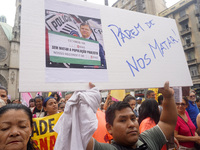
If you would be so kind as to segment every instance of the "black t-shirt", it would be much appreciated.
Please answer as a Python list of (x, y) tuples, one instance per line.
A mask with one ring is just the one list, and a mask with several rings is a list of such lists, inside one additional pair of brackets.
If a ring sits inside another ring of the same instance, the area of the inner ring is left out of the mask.
[(40, 110), (35, 107), (33, 110), (33, 118), (35, 114), (37, 118), (46, 116), (46, 114), (43, 108), (41, 109), (43, 110)]

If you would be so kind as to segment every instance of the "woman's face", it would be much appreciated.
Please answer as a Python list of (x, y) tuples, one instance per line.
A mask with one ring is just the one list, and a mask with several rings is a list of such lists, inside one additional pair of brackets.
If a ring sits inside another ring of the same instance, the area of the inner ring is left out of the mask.
[(187, 107), (186, 103), (184, 99), (183, 98), (181, 103), (176, 103), (178, 113), (179, 112), (180, 113), (184, 113)]
[(134, 100), (130, 100), (129, 102), (129, 106), (130, 105), (132, 109), (134, 109), (136, 104), (136, 100), (132, 99)]
[(64, 112), (65, 104), (66, 103), (61, 103), (63, 104), (60, 104), (58, 111), (59, 109), (59, 112)]
[(65, 99), (63, 98), (61, 98), (59, 102), (60, 103), (65, 103)]
[(36, 98), (36, 101), (35, 99), (37, 109), (41, 110), (40, 109), (42, 108), (42, 104), (43, 102), (40, 98)]
[(35, 102), (30, 102), (29, 105), (29, 107), (35, 107)]
[(46, 104), (46, 107), (44, 107), (45, 111), (47, 111), (48, 115), (52, 115), (57, 113), (58, 111), (58, 105), (57, 101), (53, 98), (52, 98), (48, 100)]
[(32, 131), (30, 121), (28, 116), (25, 112), (24, 110), (17, 110), (11, 109), (13, 110), (9, 110), (3, 114), (0, 118), (0, 149), (3, 150), (26, 150), (27, 148), (27, 144), (28, 142)]

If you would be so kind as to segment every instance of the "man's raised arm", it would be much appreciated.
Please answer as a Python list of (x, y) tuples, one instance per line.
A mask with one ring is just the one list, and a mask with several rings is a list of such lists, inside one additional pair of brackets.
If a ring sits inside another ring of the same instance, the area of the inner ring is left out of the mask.
[(164, 98), (163, 103), (163, 109), (161, 114), (160, 121), (159, 120), (158, 125), (161, 129), (165, 135), (168, 140), (170, 136), (171, 136), (175, 128), (177, 119), (177, 112), (175, 103), (174, 98), (174, 91), (173, 89), (169, 87), (169, 82), (167, 81), (164, 86), (164, 88), (160, 89), (160, 91), (162, 94)]

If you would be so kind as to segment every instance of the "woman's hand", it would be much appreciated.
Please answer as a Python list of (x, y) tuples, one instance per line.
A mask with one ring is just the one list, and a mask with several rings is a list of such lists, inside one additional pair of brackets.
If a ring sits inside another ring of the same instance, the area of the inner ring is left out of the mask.
[(200, 144), (200, 136), (196, 135), (193, 137), (195, 138), (195, 142), (198, 144)]

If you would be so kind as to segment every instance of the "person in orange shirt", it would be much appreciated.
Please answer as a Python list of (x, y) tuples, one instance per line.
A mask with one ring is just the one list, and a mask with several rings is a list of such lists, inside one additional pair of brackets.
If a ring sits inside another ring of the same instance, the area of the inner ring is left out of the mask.
[(106, 128), (106, 125), (105, 114), (106, 113), (102, 112), (99, 108), (96, 113), (96, 114), (98, 121), (98, 127), (96, 131), (94, 133), (92, 137), (95, 138), (98, 142), (105, 143), (110, 143), (113, 138), (108, 132)]
[[(140, 113), (138, 121), (140, 126), (139, 127), (139, 131), (140, 133), (144, 132), (144, 131), (152, 128), (159, 122), (160, 116), (158, 105), (158, 103), (153, 99), (148, 99), (150, 100), (145, 100), (141, 105), (140, 109), (139, 110), (139, 115)], [(161, 150), (167, 150), (167, 148), (166, 143), (162, 148)]]

